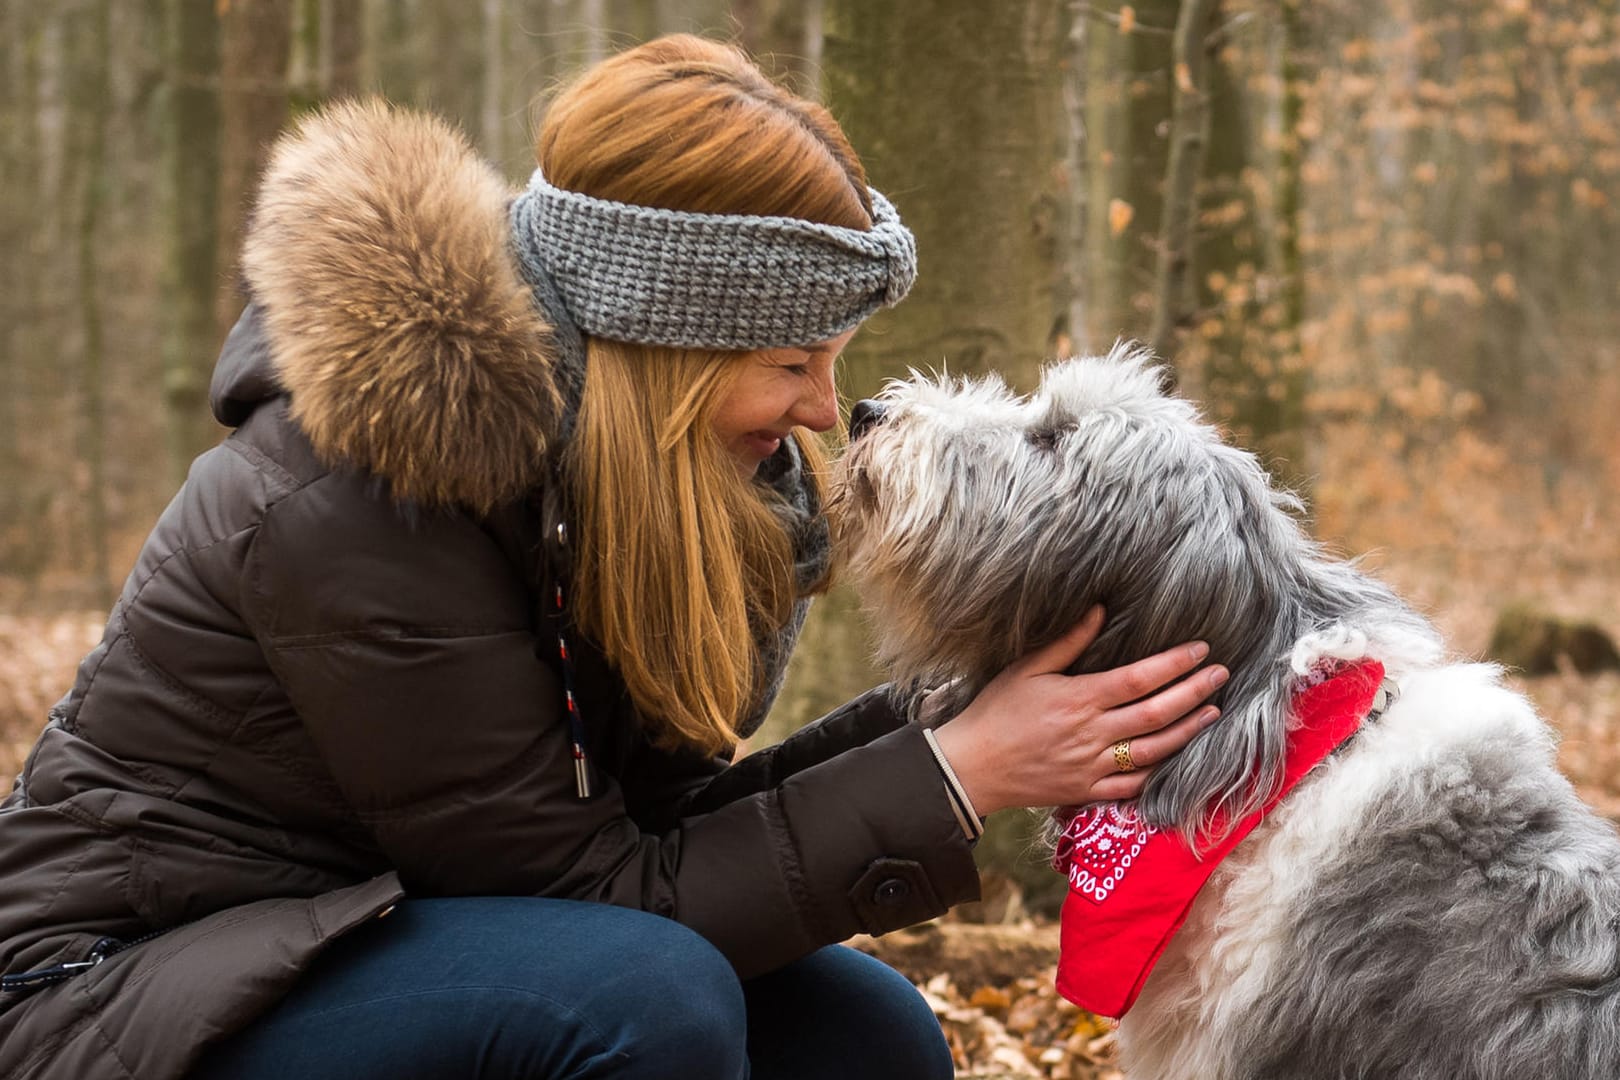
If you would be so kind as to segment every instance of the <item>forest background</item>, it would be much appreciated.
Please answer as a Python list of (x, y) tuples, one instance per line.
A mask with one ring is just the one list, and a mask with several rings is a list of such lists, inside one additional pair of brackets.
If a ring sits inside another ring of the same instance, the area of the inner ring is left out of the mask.
[[(847, 350), (842, 380), (850, 402), (910, 367), (1001, 375), (1027, 388), (1043, 360), (1141, 338), (1172, 363), (1181, 387), (1308, 499), (1314, 533), (1335, 552), (1369, 555), (1367, 564), (1436, 619), (1461, 654), (1484, 655), (1501, 616), (1526, 609), (1620, 634), (1620, 10), (1572, 0), (645, 0), (0, 0), (0, 781), (9, 777), (99, 629), (144, 536), (198, 452), (218, 439), (204, 396), (216, 350), (240, 308), (234, 266), (242, 223), (269, 140), (293, 117), (333, 97), (374, 92), (451, 117), (517, 186), (529, 173), (539, 93), (606, 53), (666, 31), (691, 30), (737, 40), (798, 90), (826, 101), (918, 237), (920, 281), (904, 305), (875, 317)], [(1560, 762), (1600, 809), (1620, 809), (1620, 680), (1554, 656), (1550, 673), (1520, 680), (1564, 734)], [(769, 730), (778, 736), (876, 681), (853, 597), (841, 591), (818, 607)], [(1043, 870), (1019, 864), (1019, 828), (987, 847), (987, 866), (1010, 881), (981, 918), (1014, 919), (1042, 905)], [(1025, 1031), (1020, 1051), (1035, 1075), (1094, 1076), (1068, 1016), (1061, 1060)], [(949, 1006), (1008, 1021), (1009, 1003), (984, 995)], [(965, 1063), (988, 1044), (978, 1028), (957, 1040)]]

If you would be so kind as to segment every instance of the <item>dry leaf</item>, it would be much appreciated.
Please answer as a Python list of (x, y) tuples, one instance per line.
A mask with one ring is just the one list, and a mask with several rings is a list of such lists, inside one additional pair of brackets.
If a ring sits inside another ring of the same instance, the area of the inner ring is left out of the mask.
[(1032, 1065), (1016, 1045), (1002, 1045), (997, 1047), (990, 1053), (990, 1062), (1001, 1067), (1014, 1076), (1042, 1077), (1043, 1073)]
[(981, 987), (973, 993), (969, 1000), (969, 1004), (975, 1007), (991, 1011), (1003, 1012), (1007, 1010), (1011, 1004), (1010, 994), (1005, 990), (986, 985)]
[(1115, 198), (1110, 200), (1108, 211), (1108, 217), (1111, 235), (1117, 237), (1123, 234), (1130, 224), (1134, 217), (1134, 207), (1129, 203), (1121, 199)]
[(1052, 1011), (1052, 1005), (1033, 995), (1021, 997), (1008, 1013), (1005, 1024), (1009, 1031), (1021, 1035), (1031, 1033)]
[(1111, 1022), (1088, 1012), (1082, 1012), (1075, 1021), (1071, 1029), (1071, 1037), (1088, 1042), (1101, 1036), (1112, 1034), (1114, 1029)]
[(1119, 29), (1122, 34), (1130, 34), (1136, 26), (1136, 13), (1134, 7), (1130, 5), (1126, 5), (1121, 8), (1119, 15)]

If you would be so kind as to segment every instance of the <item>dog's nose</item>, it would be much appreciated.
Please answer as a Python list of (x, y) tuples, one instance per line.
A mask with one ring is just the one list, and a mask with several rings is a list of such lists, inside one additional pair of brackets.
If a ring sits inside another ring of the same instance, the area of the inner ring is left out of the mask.
[(886, 408), (880, 402), (870, 399), (862, 399), (855, 404), (851, 411), (849, 426), (849, 438), (851, 442), (855, 441), (866, 431), (882, 421)]

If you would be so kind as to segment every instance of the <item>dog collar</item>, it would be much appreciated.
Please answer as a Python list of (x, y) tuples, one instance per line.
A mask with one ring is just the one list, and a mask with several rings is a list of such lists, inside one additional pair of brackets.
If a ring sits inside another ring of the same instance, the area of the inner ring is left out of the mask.
[(1196, 853), (1178, 833), (1159, 830), (1135, 817), (1132, 807), (1112, 802), (1085, 807), (1070, 823), (1059, 841), (1053, 865), (1068, 878), (1070, 890), (1062, 909), (1056, 988), (1066, 999), (1098, 1015), (1119, 1018), (1131, 1007), (1165, 948), (1185, 920), (1195, 898), (1219, 864), (1312, 768), (1387, 707), (1393, 697), (1393, 684), (1385, 682), (1382, 664), (1365, 660), (1343, 668), (1295, 695), (1291, 710), (1295, 723), (1288, 734), (1283, 785), (1261, 808), (1243, 819), (1214, 847)]

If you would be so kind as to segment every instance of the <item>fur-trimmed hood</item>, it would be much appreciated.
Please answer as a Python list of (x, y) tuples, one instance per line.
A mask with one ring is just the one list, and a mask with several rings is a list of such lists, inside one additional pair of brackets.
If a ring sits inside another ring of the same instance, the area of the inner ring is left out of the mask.
[(547, 452), (557, 440), (562, 408), (549, 328), (511, 254), (507, 210), (513, 191), (445, 121), (373, 100), (340, 104), (303, 118), (274, 148), (245, 239), (242, 263), (259, 333), (248, 333), (250, 348), (227, 352), (212, 393), (222, 422), (239, 422), (243, 405), (281, 389), (290, 393), (292, 416), (324, 460), (360, 468), (387, 481), (394, 496), (426, 506), (461, 505), (482, 511), (533, 488), (545, 476)]

